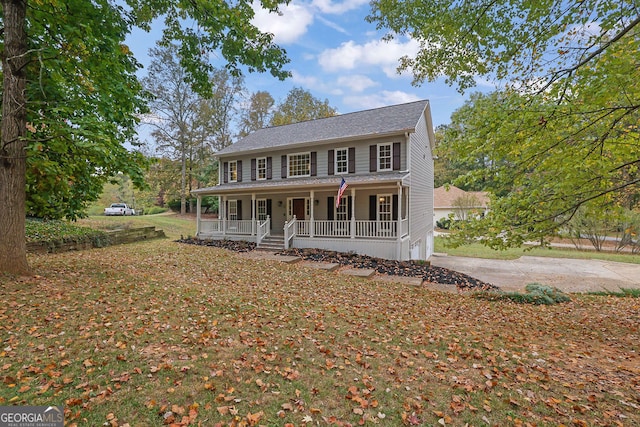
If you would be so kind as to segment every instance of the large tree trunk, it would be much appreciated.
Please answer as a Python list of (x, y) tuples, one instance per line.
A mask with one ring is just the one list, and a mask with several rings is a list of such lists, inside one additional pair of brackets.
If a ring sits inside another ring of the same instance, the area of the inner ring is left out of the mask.
[(180, 190), (181, 196), (181, 215), (186, 215), (186, 144), (183, 140), (180, 145), (181, 145), (181, 192)]
[(27, 0), (3, 0), (4, 50), (2, 57), (3, 85), (2, 110), (0, 142), (0, 272), (7, 272), (13, 274), (29, 274), (30, 270), (26, 256), (25, 222), (26, 178), (26, 144), (23, 137), (26, 127), (25, 89), (26, 85), (25, 66), (27, 62), (27, 38), (25, 30)]

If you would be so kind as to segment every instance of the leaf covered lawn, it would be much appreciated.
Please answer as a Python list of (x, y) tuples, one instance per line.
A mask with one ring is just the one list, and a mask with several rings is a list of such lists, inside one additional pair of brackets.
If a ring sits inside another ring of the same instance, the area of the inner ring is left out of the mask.
[(640, 299), (574, 295), (571, 302), (552, 306), (521, 305), (505, 301), (489, 301), (407, 285), (365, 280), (297, 266), (253, 259), (227, 250), (154, 240), (147, 242), (71, 253), (29, 256), (37, 276), (19, 279), (0, 275), (0, 405), (64, 405), (67, 425), (139, 426), (143, 425), (264, 426), (365, 425), (398, 426), (470, 425), (477, 426), (627, 426), (640, 425)]

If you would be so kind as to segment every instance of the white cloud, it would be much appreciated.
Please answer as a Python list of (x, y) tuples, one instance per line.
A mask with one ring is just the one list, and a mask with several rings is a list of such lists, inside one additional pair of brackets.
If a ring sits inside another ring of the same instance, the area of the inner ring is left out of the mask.
[(364, 5), (369, 3), (369, 0), (347, 0), (343, 2), (334, 2), (330, 0), (313, 0), (312, 5), (317, 8), (323, 13), (332, 14), (342, 14), (349, 11), (356, 9)]
[(348, 35), (349, 33), (348, 31), (334, 22), (327, 19), (321, 16), (322, 15), (317, 15), (316, 18), (325, 25), (343, 34)]
[(323, 70), (330, 72), (337, 72), (343, 70), (361, 69), (372, 66), (378, 66), (387, 76), (392, 78), (398, 76), (396, 70), (399, 58), (405, 55), (414, 56), (419, 48), (419, 44), (413, 40), (409, 40), (405, 43), (401, 43), (396, 40), (386, 42), (379, 40), (374, 40), (360, 45), (351, 40), (341, 44), (338, 48), (327, 49), (320, 53), (318, 57), (318, 61)]
[(251, 22), (262, 31), (274, 34), (274, 41), (279, 44), (289, 44), (294, 42), (306, 33), (314, 20), (313, 14), (307, 6), (291, 3), (288, 5), (280, 6), (280, 14), (270, 13), (262, 8), (256, 3), (254, 5), (255, 15)]
[(339, 77), (337, 81), (338, 85), (349, 89), (349, 91), (359, 93), (371, 87), (378, 86), (379, 84), (368, 77), (364, 75), (356, 74), (357, 75), (343, 76)]
[(374, 108), (411, 102), (421, 100), (422, 98), (414, 94), (401, 91), (380, 91), (380, 92), (366, 96), (356, 95), (343, 97), (343, 102), (356, 110), (370, 109)]

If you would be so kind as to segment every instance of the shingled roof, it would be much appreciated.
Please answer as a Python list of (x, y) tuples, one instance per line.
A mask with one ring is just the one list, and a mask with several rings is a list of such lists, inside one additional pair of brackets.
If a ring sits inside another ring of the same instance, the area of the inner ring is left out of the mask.
[(487, 208), (489, 200), (488, 194), (486, 192), (476, 191), (465, 191), (457, 187), (451, 185), (447, 188), (443, 186), (434, 189), (434, 209), (447, 209), (455, 207), (455, 203), (458, 198), (468, 195), (469, 196), (475, 196), (479, 205), (472, 207), (477, 208)]
[(217, 155), (222, 156), (239, 152), (279, 148), (290, 145), (295, 145), (316, 142), (324, 142), (361, 137), (373, 137), (381, 135), (414, 131), (422, 115), (429, 104), (428, 99), (409, 103), (344, 114), (326, 118), (313, 120), (275, 127), (264, 128), (256, 131), (218, 152)]

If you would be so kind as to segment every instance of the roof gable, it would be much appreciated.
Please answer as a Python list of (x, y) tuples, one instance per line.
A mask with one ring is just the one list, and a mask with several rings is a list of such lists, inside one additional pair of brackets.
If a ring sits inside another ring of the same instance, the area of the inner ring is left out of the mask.
[(216, 154), (221, 156), (240, 152), (281, 148), (291, 145), (356, 138), (414, 131), (421, 117), (428, 105), (428, 100), (424, 100), (409, 103), (344, 114), (322, 119), (313, 120), (280, 126), (263, 128), (252, 133), (220, 151)]

